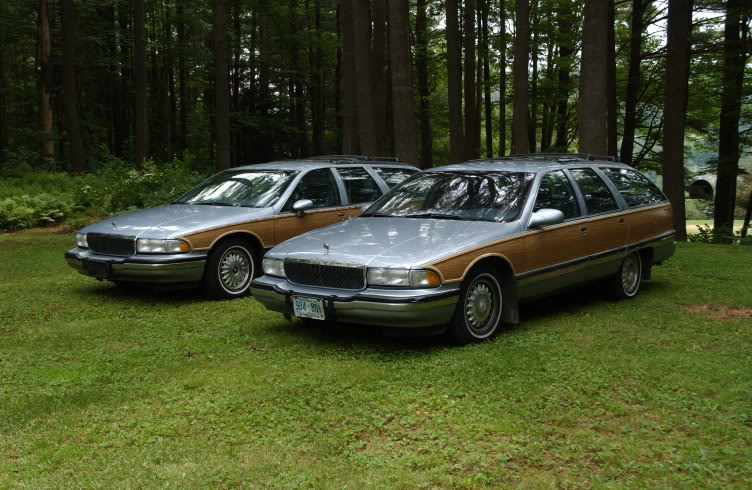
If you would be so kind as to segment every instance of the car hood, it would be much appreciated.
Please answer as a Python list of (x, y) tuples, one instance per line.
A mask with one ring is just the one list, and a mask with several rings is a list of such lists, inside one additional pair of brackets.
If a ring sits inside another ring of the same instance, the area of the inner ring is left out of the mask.
[(222, 206), (176, 204), (171, 204), (129, 213), (113, 217), (82, 228), (81, 233), (106, 233), (151, 238), (171, 238), (185, 234), (197, 232), (202, 230), (273, 215), (272, 208), (253, 208)]
[(442, 257), (515, 233), (518, 228), (518, 223), (500, 223), (430, 219), (371, 217), (354, 219), (299, 235), (272, 249), (269, 256), (312, 259), (367, 265), (373, 267), (399, 267), (410, 268), (430, 263)]

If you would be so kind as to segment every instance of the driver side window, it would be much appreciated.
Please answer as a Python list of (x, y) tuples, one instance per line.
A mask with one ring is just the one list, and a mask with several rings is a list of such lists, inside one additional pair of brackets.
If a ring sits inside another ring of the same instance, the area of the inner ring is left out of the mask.
[(580, 216), (579, 206), (570, 182), (561, 170), (546, 174), (541, 181), (540, 188), (536, 200), (534, 211), (546, 208), (560, 210), (564, 215), (566, 219), (571, 219)]
[(340, 194), (334, 177), (330, 169), (325, 168), (310, 171), (304, 175), (298, 184), (285, 205), (282, 212), (291, 212), (293, 204), (297, 201), (303, 199), (309, 199), (314, 203), (313, 209), (321, 208), (336, 207), (341, 205)]

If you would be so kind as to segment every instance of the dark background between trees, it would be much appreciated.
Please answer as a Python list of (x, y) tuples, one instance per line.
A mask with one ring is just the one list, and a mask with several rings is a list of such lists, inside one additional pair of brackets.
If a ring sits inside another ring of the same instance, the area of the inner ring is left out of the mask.
[(751, 118), (748, 76), (752, 8), (747, 0), (279, 0), (3, 0), (0, 9), (0, 170), (26, 165), (31, 170), (93, 171), (112, 157), (140, 169), (147, 160), (189, 159), (219, 169), (250, 163), (327, 153), (394, 155), (425, 168), (477, 158), (531, 152), (576, 151), (613, 156), (640, 169), (662, 174), (663, 188), (675, 206), (678, 231), (683, 240), (685, 187), (693, 171), (718, 175), (712, 210), (716, 232), (730, 234), (735, 214), (751, 200), (737, 191), (741, 157), (748, 149)]

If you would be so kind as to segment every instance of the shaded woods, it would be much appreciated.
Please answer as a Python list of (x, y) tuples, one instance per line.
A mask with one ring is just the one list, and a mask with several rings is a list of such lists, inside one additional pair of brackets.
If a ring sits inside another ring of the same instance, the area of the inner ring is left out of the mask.
[(81, 172), (96, 170), (106, 160), (118, 159), (136, 169), (149, 160), (160, 162), (189, 158), (197, 164), (222, 169), (243, 164), (326, 153), (355, 153), (396, 156), (424, 167), (512, 153), (578, 151), (612, 156), (636, 167), (662, 175), (664, 188), (677, 210), (677, 230), (683, 230), (685, 187), (693, 172), (717, 175), (712, 205), (716, 230), (729, 232), (741, 206), (746, 208), (749, 189), (741, 186), (740, 158), (748, 148), (750, 117), (749, 103), (750, 5), (742, 0), (584, 0), (281, 0), (5, 0), (0, 7), (0, 168)]

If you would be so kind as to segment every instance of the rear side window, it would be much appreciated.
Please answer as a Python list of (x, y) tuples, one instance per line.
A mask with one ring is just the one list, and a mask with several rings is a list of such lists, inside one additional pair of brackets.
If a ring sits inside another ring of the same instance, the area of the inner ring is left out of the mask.
[(339, 191), (332, 173), (328, 167), (311, 171), (304, 175), (298, 184), (284, 207), (283, 211), (291, 211), (294, 203), (299, 200), (304, 199), (308, 199), (314, 202), (314, 208), (320, 208), (335, 207), (341, 205)]
[(379, 198), (383, 194), (374, 180), (364, 168), (355, 168), (338, 168), (337, 171), (342, 179), (349, 199), (349, 204), (360, 204), (372, 202)]
[(666, 200), (665, 196), (649, 179), (639, 172), (634, 170), (613, 168), (602, 168), (602, 170), (615, 186), (630, 208), (645, 206), (662, 202)]
[(561, 170), (546, 174), (542, 179), (536, 200), (534, 211), (546, 208), (560, 210), (564, 215), (566, 219), (578, 217), (580, 213), (576, 198), (570, 182)]
[(389, 188), (393, 187), (417, 172), (417, 170), (398, 168), (378, 167), (373, 168), (381, 178), (387, 185)]
[(576, 182), (584, 198), (588, 214), (598, 214), (618, 210), (618, 205), (616, 200), (603, 180), (598, 176), (594, 170), (587, 168), (583, 169), (573, 169), (569, 171)]

